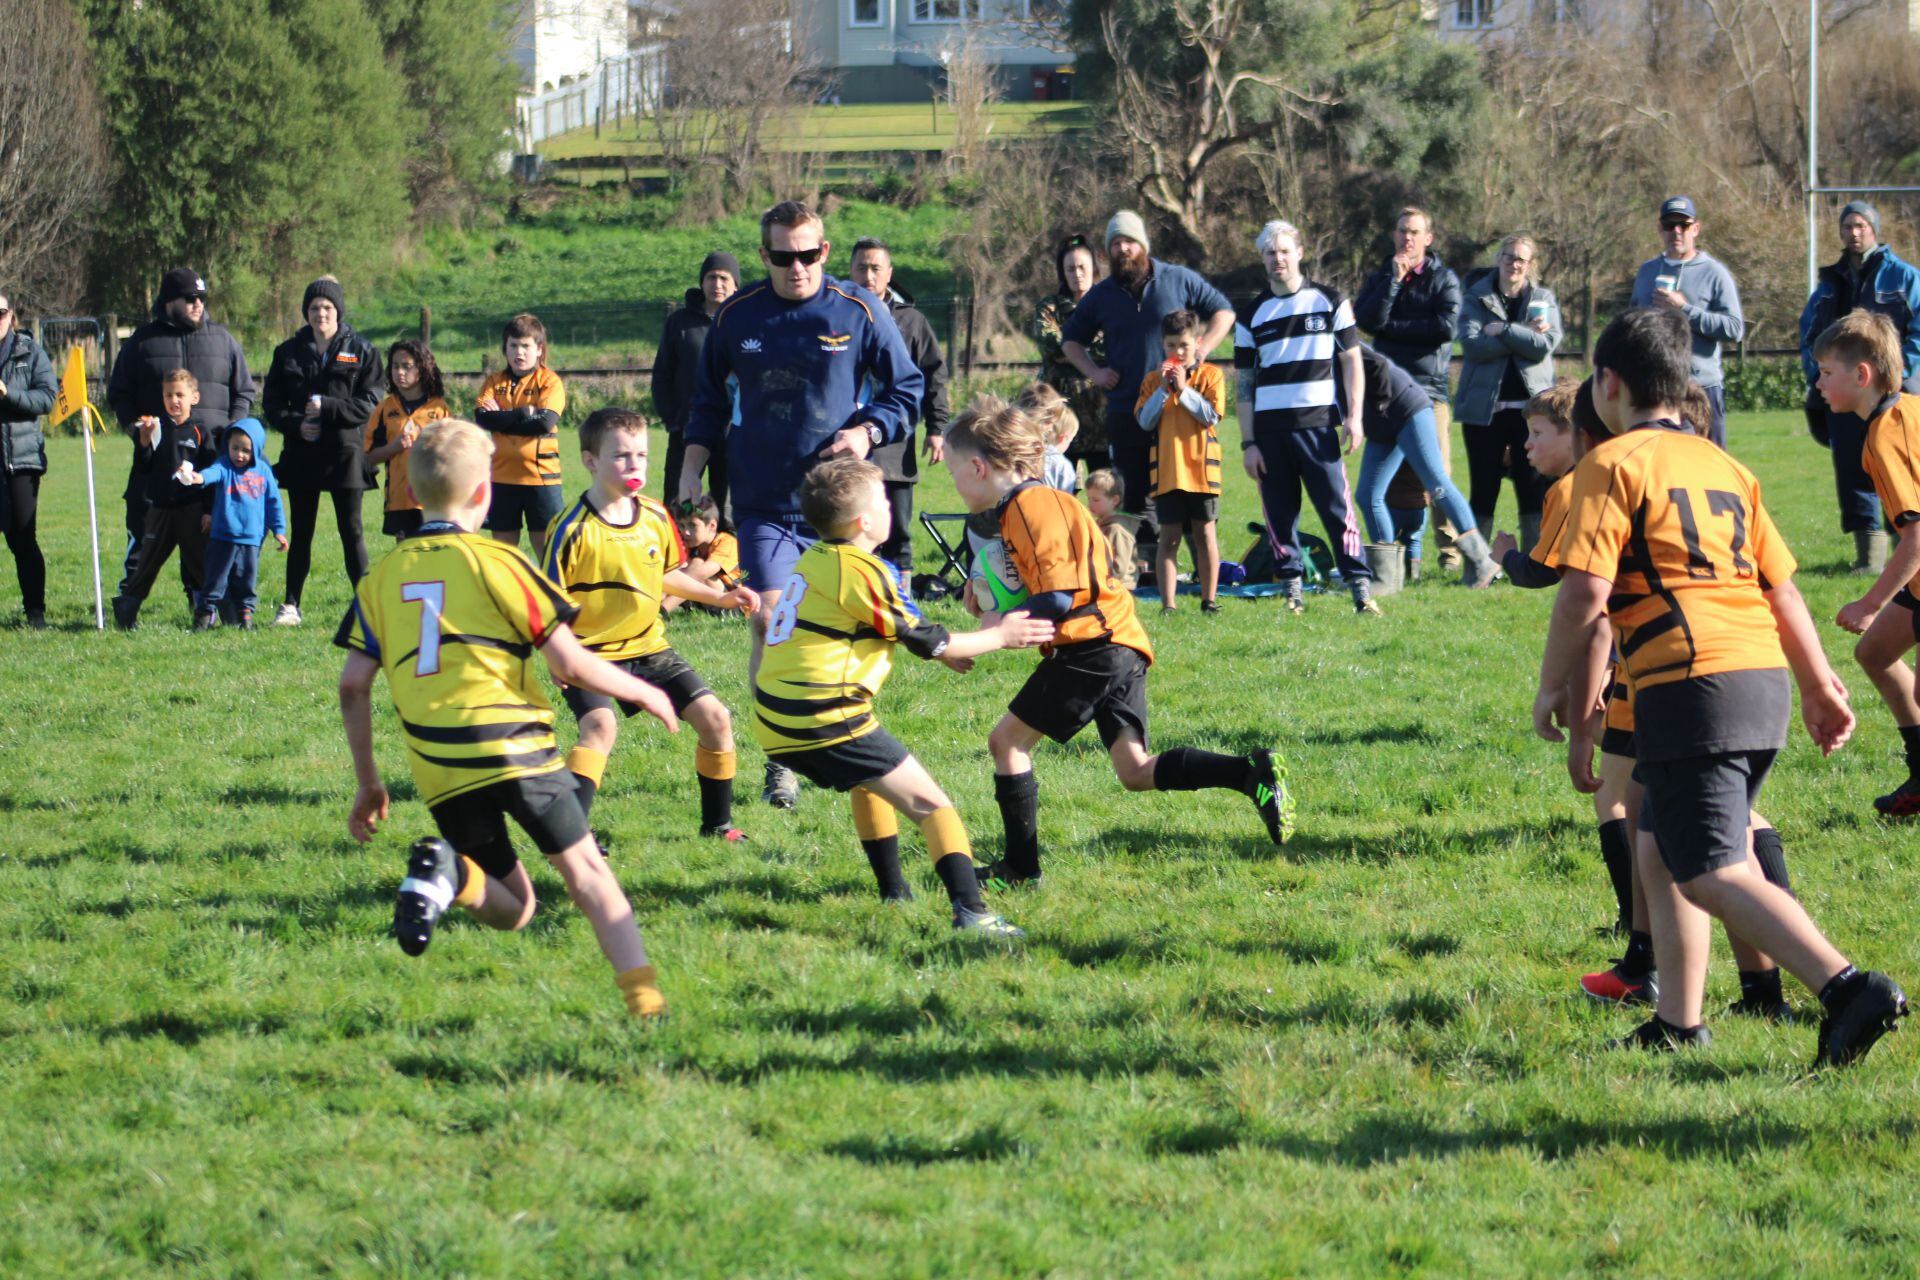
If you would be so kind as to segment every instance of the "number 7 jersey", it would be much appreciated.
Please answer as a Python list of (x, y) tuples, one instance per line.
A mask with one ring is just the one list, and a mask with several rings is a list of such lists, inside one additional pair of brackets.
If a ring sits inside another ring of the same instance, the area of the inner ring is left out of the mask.
[(536, 650), (578, 612), (557, 585), (541, 574), (516, 547), (444, 524), (430, 524), (385, 555), (363, 577), (333, 643), (380, 661), (401, 725), (416, 786), (428, 806), (496, 782), (551, 772), (565, 765), (553, 732), (554, 712), (533, 670)]
[(1588, 452), (1575, 470), (1559, 566), (1590, 573), (1613, 583), (1607, 609), (1631, 684), (1637, 689), (1724, 672), (1782, 668), (1787, 665), (1765, 593), (1790, 580), (1797, 564), (1762, 504), (1758, 480), (1714, 443), (1661, 420), (1616, 436)]

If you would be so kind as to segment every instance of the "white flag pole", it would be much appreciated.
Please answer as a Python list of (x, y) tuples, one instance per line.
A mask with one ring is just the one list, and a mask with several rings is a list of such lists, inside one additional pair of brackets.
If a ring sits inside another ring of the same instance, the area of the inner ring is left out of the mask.
[(105, 630), (103, 594), (98, 536), (97, 511), (94, 473), (92, 419), (97, 415), (90, 404), (83, 407), (82, 416), (86, 447), (85, 451), (93, 577), (96, 602), (96, 628)]

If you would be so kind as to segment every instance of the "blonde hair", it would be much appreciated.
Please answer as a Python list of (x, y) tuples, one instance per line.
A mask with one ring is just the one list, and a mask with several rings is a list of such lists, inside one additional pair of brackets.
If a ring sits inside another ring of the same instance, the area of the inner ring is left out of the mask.
[(1117, 502), (1123, 501), (1125, 496), (1125, 480), (1118, 470), (1108, 467), (1092, 471), (1088, 475), (1084, 488), (1089, 495), (1097, 494), (1110, 497)]
[(1689, 380), (1680, 407), (1682, 419), (1695, 435), (1704, 437), (1709, 435), (1712, 419), (1712, 404), (1706, 389), (1696, 381)]
[(421, 433), (408, 454), (408, 475), (413, 489), (424, 507), (441, 511), (466, 498), (489, 473), (494, 446), (491, 436), (472, 422), (448, 418), (430, 425)]
[(1006, 470), (1021, 480), (1041, 478), (1044, 466), (1045, 443), (1035, 418), (1022, 409), (989, 395), (982, 395), (975, 398), (946, 431), (947, 448), (980, 457), (997, 470)]
[(1523, 417), (1543, 417), (1562, 431), (1574, 431), (1573, 408), (1580, 384), (1578, 380), (1571, 378), (1560, 378), (1549, 387), (1530, 398), (1526, 405)]
[(1033, 417), (1044, 441), (1055, 449), (1063, 449), (1077, 434), (1080, 425), (1077, 415), (1063, 395), (1047, 382), (1034, 382), (1024, 389), (1015, 402), (1016, 406)]
[(1872, 371), (1874, 389), (1884, 396), (1900, 389), (1904, 368), (1900, 336), (1889, 317), (1855, 309), (1830, 324), (1818, 337), (1813, 348), (1815, 361), (1831, 357), (1848, 365), (1867, 364)]
[(1537, 243), (1531, 235), (1523, 232), (1517, 232), (1504, 237), (1498, 247), (1499, 252), (1504, 252), (1524, 243), (1529, 250), (1532, 260), (1527, 264), (1529, 278), (1536, 277), (1539, 266), (1539, 252)]
[(865, 460), (849, 457), (834, 459), (814, 467), (804, 478), (799, 495), (802, 514), (810, 525), (821, 534), (829, 537), (838, 536), (845, 532), (859, 514), (871, 492), (871, 486), (884, 482), (884, 474), (879, 467)]

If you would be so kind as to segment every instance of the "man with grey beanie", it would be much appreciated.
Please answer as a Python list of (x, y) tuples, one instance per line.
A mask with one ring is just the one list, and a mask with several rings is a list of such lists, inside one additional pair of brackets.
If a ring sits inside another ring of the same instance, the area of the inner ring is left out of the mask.
[[(715, 249), (701, 263), (698, 287), (686, 289), (684, 306), (668, 318), (651, 374), (651, 391), (657, 414), (669, 435), (665, 462), (661, 472), (667, 501), (676, 498), (685, 448), (684, 428), (691, 408), (695, 383), (713, 317), (738, 290), (741, 278), (739, 263), (733, 254)], [(732, 528), (728, 491), (727, 457), (723, 445), (714, 447), (707, 465), (707, 489), (718, 507), (722, 528)]]
[[(1111, 458), (1125, 481), (1123, 509), (1142, 516), (1138, 553), (1149, 557), (1157, 546), (1157, 527), (1149, 514), (1149, 459), (1154, 437), (1134, 419), (1134, 405), (1147, 372), (1163, 363), (1161, 320), (1174, 311), (1185, 309), (1202, 316), (1205, 326), (1198, 345), (1202, 358), (1207, 358), (1234, 328), (1234, 311), (1227, 297), (1194, 270), (1152, 259), (1147, 229), (1138, 213), (1124, 210), (1113, 215), (1105, 232), (1111, 274), (1090, 289), (1062, 327), (1062, 353), (1084, 376), (1107, 393), (1106, 423)], [(1109, 365), (1097, 366), (1089, 353), (1089, 344), (1103, 334)]]
[(1920, 273), (1879, 242), (1880, 218), (1873, 205), (1859, 199), (1843, 206), (1838, 222), (1842, 249), (1840, 259), (1820, 270), (1817, 284), (1800, 317), (1800, 359), (1809, 384), (1805, 411), (1815, 441), (1830, 447), (1843, 532), (1852, 533), (1856, 546), (1854, 573), (1878, 575), (1885, 566), (1889, 544), (1875, 490), (1861, 462), (1867, 424), (1859, 415), (1831, 413), (1813, 386), (1818, 371), (1811, 349), (1827, 325), (1856, 309), (1887, 315), (1902, 337), (1904, 390), (1920, 392)]
[(1684, 315), (1692, 338), (1690, 375), (1706, 392), (1713, 409), (1709, 437), (1724, 449), (1726, 442), (1721, 344), (1740, 342), (1744, 335), (1744, 318), (1737, 286), (1726, 266), (1696, 246), (1702, 227), (1692, 198), (1676, 194), (1663, 202), (1658, 213), (1663, 252), (1640, 266), (1631, 292), (1631, 306), (1675, 309)]

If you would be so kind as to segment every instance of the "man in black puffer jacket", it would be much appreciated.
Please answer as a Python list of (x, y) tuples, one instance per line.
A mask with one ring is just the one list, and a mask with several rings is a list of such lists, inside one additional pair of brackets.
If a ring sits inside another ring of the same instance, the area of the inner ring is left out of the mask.
[[(661, 473), (666, 501), (671, 503), (677, 495), (685, 447), (683, 430), (692, 404), (694, 386), (715, 312), (739, 289), (740, 268), (736, 257), (723, 251), (714, 251), (702, 262), (699, 287), (686, 290), (684, 307), (669, 316), (651, 374), (651, 392), (657, 413), (669, 435), (667, 454)], [(726, 451), (718, 446), (710, 454), (707, 470), (707, 488), (719, 510), (721, 529), (732, 529), (728, 492)]]
[[(227, 329), (206, 319), (206, 283), (193, 269), (180, 266), (163, 275), (151, 320), (137, 328), (121, 347), (108, 382), (107, 398), (119, 425), (132, 440), (140, 418), (161, 416), (161, 378), (173, 369), (184, 368), (196, 376), (201, 397), (196, 415), (217, 439), (231, 422), (252, 414), (256, 393), (243, 351)], [(119, 593), (125, 589), (144, 528), (148, 502), (136, 466), (131, 465), (125, 494), (128, 541)], [(182, 586), (187, 582), (183, 563)]]

